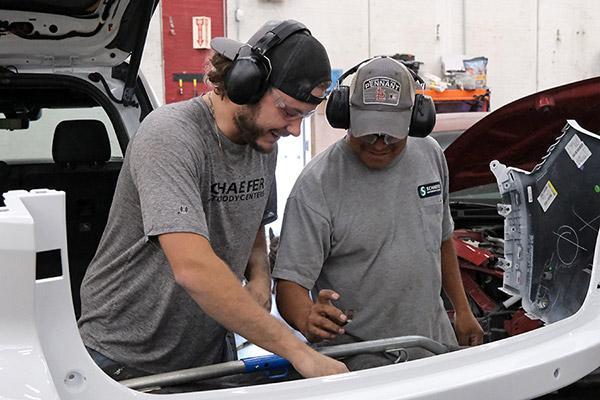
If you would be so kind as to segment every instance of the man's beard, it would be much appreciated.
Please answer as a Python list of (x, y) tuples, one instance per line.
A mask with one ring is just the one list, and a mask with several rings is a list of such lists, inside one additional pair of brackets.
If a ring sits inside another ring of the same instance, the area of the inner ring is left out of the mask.
[(253, 149), (262, 153), (268, 153), (272, 151), (260, 147), (257, 143), (258, 138), (264, 134), (264, 129), (257, 125), (255, 121), (255, 116), (258, 112), (258, 105), (249, 105), (244, 107), (234, 115), (234, 122), (239, 131), (240, 137), (244, 143), (250, 145)]

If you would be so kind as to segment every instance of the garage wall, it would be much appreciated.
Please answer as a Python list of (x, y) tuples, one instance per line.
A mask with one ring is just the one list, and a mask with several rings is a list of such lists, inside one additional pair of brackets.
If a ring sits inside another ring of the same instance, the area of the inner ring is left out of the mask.
[(331, 0), (324, 2), (309, 0), (229, 0), (227, 4), (228, 22), (228, 36), (245, 40), (266, 20), (292, 18), (303, 21), (328, 49), (334, 68), (346, 69), (361, 60), (377, 54), (411, 53), (425, 63), (422, 70), (441, 75), (441, 54), (463, 54), (488, 57), (488, 85), (492, 91), (491, 103), (493, 109), (528, 94), (550, 87), (594, 76), (600, 75), (600, 47), (597, 40), (600, 28), (600, 2), (589, 0), (572, 1), (561, 0), (423, 0), (418, 2), (411, 0)]
[[(330, 0), (326, 1), (306, 0), (228, 0), (226, 4), (227, 20), (227, 33), (229, 37), (245, 40), (266, 20), (293, 18), (304, 22), (327, 48), (334, 68), (346, 69), (363, 59), (379, 54), (402, 52), (415, 54), (417, 58), (425, 63), (422, 70), (439, 75), (441, 71), (441, 54), (453, 54), (483, 55), (489, 58), (488, 71), (488, 85), (492, 90), (492, 109), (536, 91), (590, 77), (600, 75), (600, 47), (597, 39), (600, 35), (600, 3), (595, 0), (503, 0), (423, 0), (418, 2), (411, 0)], [(162, 76), (162, 45), (159, 8), (155, 14), (148, 37), (142, 70), (150, 80), (160, 98), (164, 100), (164, 80)]]
[(462, 54), (462, 15), (459, 1), (432, 0), (418, 1), (403, 0), (392, 2), (384, 0), (371, 0), (369, 21), (370, 29), (370, 55), (401, 53), (414, 54), (417, 60), (424, 62), (423, 70), (439, 75), (441, 68), (441, 54)]
[[(506, 103), (532, 93), (536, 92), (537, 49), (537, 1), (507, 0), (501, 2), (490, 0), (477, 1), (469, 0), (464, 2), (465, 34), (465, 46), (467, 54), (488, 56), (488, 86), (492, 90), (491, 101), (492, 110), (497, 108)], [(553, 0), (544, 2), (551, 4)]]
[(140, 67), (141, 71), (149, 82), (151, 87), (160, 103), (164, 103), (165, 94), (164, 87), (164, 67), (162, 47), (162, 33), (161, 14), (160, 7), (158, 7), (152, 18), (147, 36), (146, 43)]
[[(163, 45), (165, 102), (170, 103), (188, 99), (201, 94), (208, 88), (202, 83), (212, 50), (205, 48), (193, 48), (193, 17), (210, 17), (211, 37), (223, 36), (225, 23), (224, 16), (224, 0), (205, 0), (201, 1), (193, 0), (161, 0), (163, 29), (162, 33)], [(197, 85), (194, 89), (194, 79)]]
[(570, 1), (566, 0), (551, 0), (552, 7), (540, 1), (544, 6), (539, 8), (539, 40), (540, 44), (538, 70), (539, 69), (538, 85), (541, 90), (563, 83), (600, 75), (600, 2), (593, 0)]
[[(149, 29), (140, 70), (148, 80), (160, 103), (171, 102), (188, 99), (196, 95), (200, 95), (207, 88), (202, 83), (203, 76), (207, 69), (208, 58), (212, 52), (208, 49), (193, 49), (192, 16), (206, 16), (211, 18), (211, 31), (212, 37), (223, 36), (225, 23), (224, 0), (205, 0), (200, 2), (196, 0), (162, 0), (154, 14)], [(178, 79), (182, 78), (182, 87), (180, 91)], [(195, 90), (192, 82), (195, 77), (197, 85)]]

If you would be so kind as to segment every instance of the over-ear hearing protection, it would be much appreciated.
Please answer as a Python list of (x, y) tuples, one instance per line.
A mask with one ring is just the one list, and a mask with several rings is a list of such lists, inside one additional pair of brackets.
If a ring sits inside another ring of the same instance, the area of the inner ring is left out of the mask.
[[(374, 58), (370, 58), (361, 62), (342, 74), (338, 80), (337, 84), (330, 94), (326, 106), (326, 116), (329, 123), (333, 128), (346, 129), (350, 128), (350, 87), (342, 84), (344, 79), (358, 70), (361, 66)], [(413, 105), (409, 130), (409, 136), (416, 137), (425, 137), (430, 134), (435, 124), (436, 118), (435, 106), (430, 96), (416, 93)], [(421, 83), (425, 83), (412, 69), (407, 68), (415, 80)]]
[[(310, 32), (304, 25), (295, 21), (287, 20), (281, 22), (259, 39), (255, 45), (242, 47), (234, 59), (224, 79), (224, 83), (228, 98), (236, 104), (252, 104), (258, 102), (262, 97), (269, 86), (269, 78), (272, 69), (270, 60), (265, 54), (271, 49), (281, 43), (290, 36), (298, 32), (303, 31)], [(240, 54), (250, 47), (248, 56)]]

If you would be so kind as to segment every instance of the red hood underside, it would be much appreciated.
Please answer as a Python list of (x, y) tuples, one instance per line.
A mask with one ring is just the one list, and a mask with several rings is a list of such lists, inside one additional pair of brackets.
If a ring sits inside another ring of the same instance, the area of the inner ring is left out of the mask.
[(450, 173), (450, 192), (491, 183), (496, 181), (489, 168), (489, 163), (495, 159), (506, 165), (529, 171), (539, 162), (549, 147), (560, 134), (568, 119), (576, 120), (583, 128), (595, 133), (600, 133), (600, 77), (598, 77), (554, 88), (534, 94), (505, 105), (481, 120), (466, 131), (453, 143), (445, 151)]

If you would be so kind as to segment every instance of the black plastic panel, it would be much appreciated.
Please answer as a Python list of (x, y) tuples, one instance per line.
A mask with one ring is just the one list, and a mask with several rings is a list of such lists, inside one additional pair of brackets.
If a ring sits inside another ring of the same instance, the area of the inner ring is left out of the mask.
[(55, 249), (53, 250), (44, 251), (36, 253), (36, 279), (43, 279), (62, 276), (63, 273), (61, 255), (61, 249)]

